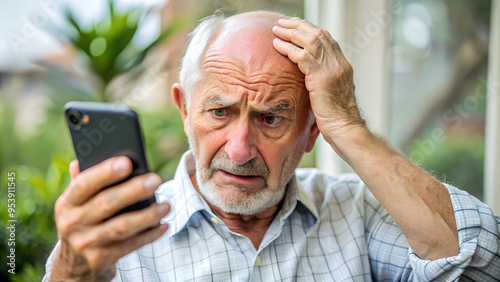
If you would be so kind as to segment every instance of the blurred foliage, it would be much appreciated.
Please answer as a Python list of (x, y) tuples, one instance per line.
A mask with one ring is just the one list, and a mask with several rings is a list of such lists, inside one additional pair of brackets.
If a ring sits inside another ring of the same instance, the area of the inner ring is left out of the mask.
[[(413, 142), (410, 148), (410, 156), (418, 155), (417, 159), (426, 170), (430, 171), (442, 181), (464, 190), (483, 201), (485, 140), (484, 133), (487, 89), (485, 84), (486, 70), (472, 80), (464, 82), (461, 90), (453, 101), (453, 105), (447, 107), (448, 115), (437, 116), (421, 135)], [(436, 138), (434, 132), (441, 129), (444, 134), (442, 138)]]
[[(0, 159), (1, 187), (7, 187), (7, 174), (14, 171), (16, 188), (15, 192), (16, 230), (15, 244), (16, 266), (16, 275), (7, 276), (7, 263), (1, 263), (0, 267), (1, 273), (0, 280), (5, 281), (32, 281), (40, 280), (44, 272), (44, 263), (55, 243), (56, 233), (53, 218), (53, 206), (56, 199), (62, 192), (69, 182), (68, 167), (69, 161), (63, 149), (69, 145), (66, 138), (61, 138), (62, 119), (49, 118), (46, 123), (42, 124), (30, 138), (24, 138), (18, 135), (13, 122), (16, 116), (15, 107), (8, 107), (4, 97), (0, 102), (0, 120), (1, 142)], [(7, 221), (1, 221), (1, 237), (5, 238), (10, 234), (6, 227)], [(2, 254), (8, 254), (10, 247), (3, 243), (0, 248)], [(0, 193), (0, 202), (7, 203), (7, 193)], [(7, 209), (0, 209), (1, 218), (8, 218)], [(6, 259), (4, 255), (2, 262)]]
[[(63, 114), (62, 105), (68, 101), (75, 100), (113, 102), (114, 96), (105, 94), (107, 86), (120, 75), (132, 72), (138, 77), (147, 68), (142, 64), (147, 53), (188, 23), (190, 19), (186, 17), (177, 20), (163, 30), (157, 39), (144, 48), (138, 49), (130, 44), (141, 23), (144, 12), (134, 8), (124, 11), (115, 11), (114, 3), (110, 0), (108, 16), (89, 29), (82, 28), (69, 11), (67, 15), (68, 21), (77, 32), (70, 39), (80, 55), (86, 57), (82, 66), (93, 76), (94, 80), (82, 79), (66, 72), (62, 66), (47, 65), (44, 80), (51, 103), (47, 106), (43, 121), (32, 121), (37, 124), (33, 132), (27, 135), (21, 134), (17, 128), (17, 121), (20, 117), (19, 104), (16, 96), (0, 95), (0, 174), (2, 188), (7, 186), (7, 174), (14, 171), (16, 175), (16, 275), (8, 275), (5, 255), (1, 260), (0, 281), (40, 281), (45, 273), (45, 263), (57, 239), (53, 208), (56, 200), (70, 182), (68, 170), (69, 162), (75, 158)], [(181, 119), (175, 108), (172, 107), (157, 113), (136, 109), (141, 119), (151, 169), (159, 174), (165, 180), (171, 178), (182, 153), (188, 148)], [(6, 221), (1, 222), (0, 238), (6, 238), (10, 235)], [(0, 253), (8, 255), (10, 246), (1, 244)], [(0, 193), (0, 202), (7, 203), (7, 193)], [(7, 209), (0, 209), (1, 218), (8, 218)]]
[[(101, 86), (97, 93), (99, 100), (104, 102), (109, 101), (109, 97), (105, 94), (105, 89), (111, 81), (121, 74), (129, 72), (140, 65), (149, 51), (164, 40), (169, 38), (177, 31), (188, 24), (192, 19), (188, 16), (183, 17), (174, 21), (160, 33), (157, 39), (152, 42), (147, 46), (141, 49), (134, 47), (131, 43), (138, 30), (144, 11), (139, 10), (138, 8), (132, 7), (125, 11), (117, 11), (113, 0), (109, 0), (109, 4), (108, 15), (100, 21), (90, 28), (82, 27), (76, 20), (72, 12), (68, 10), (66, 14), (67, 20), (75, 31), (75, 35), (69, 36), (71, 41), (76, 48), (87, 57), (90, 69), (94, 72), (99, 79), (97, 84)], [(136, 71), (135, 76), (140, 75)]]
[[(392, 118), (391, 122), (393, 139), (398, 141), (399, 146), (423, 166), (443, 181), (465, 190), (483, 201), (484, 155), (484, 129), (486, 105), (484, 97), (486, 90), (485, 85), (488, 60), (488, 36), (490, 21), (491, 1), (443, 0), (434, 1), (418, 0), (398, 0), (402, 12), (396, 15), (392, 27), (393, 45), (399, 48), (393, 57), (393, 62), (398, 62), (392, 75), (393, 93)], [(412, 31), (428, 31), (429, 43), (418, 45), (408, 40), (427, 37)], [(410, 20), (421, 23), (421, 27), (416, 29), (408, 29)]]
[(184, 126), (181, 118), (176, 108), (172, 107), (164, 109), (161, 113), (155, 113), (139, 112), (145, 140), (149, 163), (152, 171), (156, 172), (165, 180), (173, 178), (175, 170), (182, 154), (188, 149), (188, 145), (184, 131)]
[[(44, 264), (57, 239), (54, 221), (53, 206), (55, 201), (69, 182), (68, 162), (63, 156), (54, 156), (48, 171), (43, 171), (34, 167), (22, 166), (9, 167), (0, 172), (5, 176), (11, 172), (15, 172), (16, 194), (15, 208), (16, 212), (15, 247), (16, 266), (15, 271), (16, 275), (7, 275), (7, 270), (11, 268), (5, 263), (1, 264), (2, 281), (8, 281), (9, 277), (13, 281), (39, 281), (44, 273)], [(6, 228), (7, 222), (1, 221), (2, 237), (9, 235)], [(2, 254), (9, 254), (10, 245), (2, 244), (1, 250)], [(0, 214), (1, 218), (8, 218), (7, 209), (1, 209)], [(2, 193), (0, 201), (7, 202), (6, 193)], [(7, 185), (5, 178), (3, 178), (2, 187)]]
[(448, 136), (444, 142), (433, 142), (434, 148), (427, 154), (422, 151), (422, 147), (416, 144), (422, 144), (422, 140), (432, 140), (432, 130), (429, 129), (413, 143), (410, 150), (410, 154), (418, 154), (423, 157), (419, 158), (420, 165), (425, 169), (433, 174), (442, 181), (458, 188), (464, 189), (471, 194), (479, 199), (483, 199), (483, 189), (484, 179), (483, 175), (484, 163), (484, 138), (480, 136), (464, 136), (460, 138), (456, 137), (452, 138)]

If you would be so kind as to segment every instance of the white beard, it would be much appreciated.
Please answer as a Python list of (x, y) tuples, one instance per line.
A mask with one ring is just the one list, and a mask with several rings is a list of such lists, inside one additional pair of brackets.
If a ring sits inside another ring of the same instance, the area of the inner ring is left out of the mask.
[[(278, 204), (283, 198), (285, 194), (287, 184), (293, 176), (295, 169), (298, 165), (305, 151), (309, 137), (309, 134), (301, 136), (292, 154), (285, 159), (278, 181), (270, 181), (269, 170), (265, 164), (253, 159), (242, 165), (238, 165), (233, 162), (225, 152), (217, 153), (211, 161), (209, 167), (200, 167), (198, 146), (190, 126), (188, 117), (187, 132), (188, 141), (196, 163), (196, 177), (199, 190), (206, 200), (226, 213), (245, 215), (252, 215), (260, 213)], [(260, 175), (264, 178), (265, 185), (261, 190), (249, 192), (243, 187), (233, 187), (230, 189), (236, 189), (236, 193), (229, 193), (233, 196), (225, 196), (224, 192), (224, 188), (218, 186), (212, 178), (213, 174), (219, 170), (223, 170), (235, 174), (245, 174)]]

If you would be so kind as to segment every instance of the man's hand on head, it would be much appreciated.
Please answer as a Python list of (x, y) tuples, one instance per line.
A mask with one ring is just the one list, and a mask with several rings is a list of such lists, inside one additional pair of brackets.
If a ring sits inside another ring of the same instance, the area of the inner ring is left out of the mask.
[(327, 31), (299, 18), (281, 19), (278, 26), (273, 27), (273, 32), (277, 37), (273, 43), (276, 50), (298, 65), (299, 69), (305, 74), (305, 84), (310, 96), (311, 106), (316, 118), (317, 126), (327, 141), (331, 144), (339, 137), (352, 128), (364, 127), (365, 122), (360, 115), (354, 94), (353, 69), (342, 53), (338, 44)]
[(115, 276), (115, 265), (119, 258), (159, 238), (166, 230), (168, 226), (160, 223), (161, 218), (168, 214), (170, 207), (168, 203), (158, 204), (154, 203), (142, 210), (124, 213), (117, 216), (111, 217), (122, 209), (134, 203), (151, 197), (161, 182), (160, 176), (152, 173), (144, 174), (103, 190), (106, 187), (127, 178), (132, 171), (132, 163), (127, 157), (118, 157), (109, 159), (80, 173), (78, 164), (75, 160), (70, 166), (71, 183), (55, 203), (55, 219), (61, 245), (55, 261), (51, 276), (51, 281), (65, 280), (69, 279), (79, 281), (109, 281)]
[(438, 180), (410, 161), (381, 138), (371, 133), (366, 127), (357, 107), (354, 93), (353, 72), (352, 67), (342, 54), (338, 44), (327, 31), (319, 28), (307, 21), (298, 18), (279, 20), (279, 25), (273, 28), (273, 32), (279, 38), (274, 39), (273, 44), (276, 50), (294, 62), (305, 75), (305, 86), (309, 92), (312, 109), (315, 115), (318, 128), (325, 139), (340, 156), (350, 165), (393, 218), (413, 249), (421, 258), (434, 259), (456, 255), (458, 251), (458, 238), (453, 207), (447, 190)]

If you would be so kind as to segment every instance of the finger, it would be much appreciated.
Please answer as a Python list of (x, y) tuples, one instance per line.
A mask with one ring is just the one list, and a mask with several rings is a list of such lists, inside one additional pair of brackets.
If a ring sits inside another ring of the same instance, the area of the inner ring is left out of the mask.
[(106, 189), (100, 192), (82, 206), (82, 211), (85, 215), (83, 222), (85, 224), (93, 224), (109, 218), (121, 210), (135, 203), (149, 198), (153, 196), (155, 191), (161, 183), (161, 178), (157, 175), (153, 173), (149, 173), (143, 175), (137, 176), (127, 181)]
[(280, 19), (278, 22), (279, 26), (290, 29), (298, 29), (304, 32), (311, 33), (315, 33), (319, 28), (315, 25), (308, 21), (297, 17), (293, 17), (295, 18), (287, 19)]
[(273, 29), (274, 34), (283, 40), (291, 42), (297, 46), (302, 48), (309, 52), (312, 56), (316, 58), (323, 53), (321, 49), (323, 46), (321, 38), (315, 34), (304, 32), (300, 30), (294, 29), (289, 29), (278, 26), (274, 26)]
[(301, 72), (307, 75), (317, 66), (317, 63), (313, 56), (307, 51), (289, 42), (286, 42), (280, 39), (276, 38), (273, 41), (273, 45), (276, 50), (283, 55), (288, 57), (292, 62), (296, 63), (299, 68)]
[(156, 227), (160, 224), (160, 220), (170, 212), (170, 205), (165, 202), (160, 204), (155, 203), (142, 210), (125, 213), (118, 216), (114, 217), (103, 223), (98, 225), (87, 227), (85, 231), (73, 235), (72, 242), (74, 242), (74, 247), (76, 251), (81, 251), (89, 247), (94, 247), (110, 245), (136, 236), (146, 230)]
[(116, 248), (122, 252), (121, 257), (124, 255), (136, 250), (141, 247), (145, 245), (153, 242), (162, 236), (167, 230), (169, 226), (165, 223), (158, 226), (144, 231), (140, 234), (122, 242), (117, 244), (112, 247)]
[(79, 205), (85, 202), (99, 191), (104, 188), (126, 178), (132, 172), (132, 164), (129, 158), (122, 156), (108, 159), (77, 174), (68, 187), (65, 192), (67, 194), (65, 198), (68, 204)]
[(69, 170), (71, 179), (74, 179), (76, 175), (80, 172), (79, 164), (78, 160), (74, 159), (70, 164), (69, 166)]
[[(74, 159), (74, 160), (70, 162), (69, 167), (70, 179), (73, 180), (80, 171), (78, 159)], [(69, 189), (66, 189), (60, 196), (57, 200), (55, 206), (56, 213), (56, 211), (64, 206), (61, 204), (65, 203), (65, 197), (66, 199), (68, 192), (69, 194)]]
[(85, 252), (85, 258), (90, 268), (99, 269), (114, 265), (120, 258), (145, 245), (153, 242), (162, 236), (168, 228), (168, 224), (160, 224), (160, 225), (146, 230), (132, 237), (122, 241), (116, 242), (110, 245), (107, 245), (103, 247), (93, 248)]
[(318, 27), (308, 21), (297, 18), (293, 18), (291, 19), (283, 19), (278, 22), (279, 27), (287, 29), (295, 29), (304, 33), (310, 34), (314, 35), (323, 41), (328, 41), (332, 44), (338, 43), (333, 39), (330, 33), (326, 30)]

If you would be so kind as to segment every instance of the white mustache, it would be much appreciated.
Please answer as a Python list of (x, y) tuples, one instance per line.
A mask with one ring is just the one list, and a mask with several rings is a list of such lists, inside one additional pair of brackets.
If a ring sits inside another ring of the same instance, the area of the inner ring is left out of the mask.
[(252, 159), (244, 164), (240, 165), (235, 164), (227, 155), (222, 154), (214, 157), (211, 162), (210, 165), (211, 174), (215, 173), (216, 170), (222, 170), (235, 175), (250, 176), (262, 176), (266, 181), (269, 176), (269, 171), (266, 165), (257, 161), (256, 159)]

